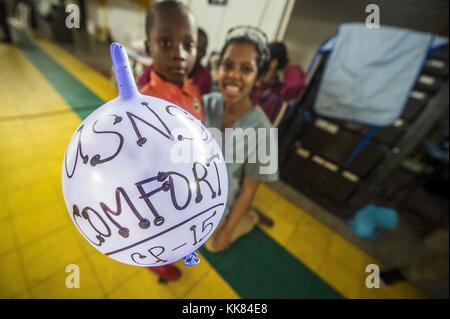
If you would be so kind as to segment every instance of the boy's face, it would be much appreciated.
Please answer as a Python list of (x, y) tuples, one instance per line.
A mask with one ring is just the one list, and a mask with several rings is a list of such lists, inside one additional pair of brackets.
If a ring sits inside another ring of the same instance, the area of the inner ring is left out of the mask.
[(197, 49), (197, 28), (193, 15), (185, 12), (175, 11), (165, 12), (163, 11), (156, 14), (152, 28), (150, 31), (149, 38), (147, 43), (150, 56), (152, 57), (155, 70), (162, 78), (178, 86), (182, 86), (184, 81), (188, 76), (194, 65), (196, 59)]

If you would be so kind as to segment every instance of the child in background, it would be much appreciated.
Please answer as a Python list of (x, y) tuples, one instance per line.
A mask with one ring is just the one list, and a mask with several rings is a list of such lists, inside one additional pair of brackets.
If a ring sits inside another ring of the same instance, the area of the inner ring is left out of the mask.
[(252, 93), (252, 102), (259, 104), (266, 114), (272, 123), (275, 119), (283, 103), (288, 101), (298, 96), (305, 87), (306, 75), (300, 66), (293, 64), (289, 64), (289, 61), (286, 46), (281, 42), (274, 42), (269, 44), (271, 59), (268, 69), (258, 82)]
[(211, 76), (210, 71), (201, 64), (201, 62), (205, 55), (206, 55), (208, 43), (208, 38), (206, 33), (203, 29), (199, 28), (198, 31), (198, 36), (197, 57), (195, 65), (189, 77), (191, 78), (194, 83), (198, 86), (202, 95), (210, 93), (212, 89), (212, 80)]
[[(237, 162), (227, 162), (229, 184), (228, 201), (221, 224), (205, 245), (206, 249), (213, 253), (225, 250), (236, 240), (251, 231), (257, 223), (262, 222), (262, 215), (250, 207), (260, 183), (278, 180), (278, 153), (276, 147), (269, 148), (277, 143), (276, 137), (271, 134), (271, 124), (261, 108), (252, 102), (250, 94), (260, 74), (264, 74), (264, 70), (269, 60), (269, 55), (264, 34), (256, 29), (249, 27), (237, 27), (229, 31), (226, 43), (220, 55), (219, 72), (219, 81), (220, 93), (212, 93), (203, 97), (203, 101), (205, 113), (205, 122), (207, 126), (219, 129), (222, 133), (228, 128), (247, 130), (249, 129), (255, 132), (258, 146), (252, 144), (247, 138), (237, 139), (234, 150), (247, 149), (249, 154), (255, 153), (257, 149), (264, 143), (270, 147), (265, 149), (269, 152), (273, 170), (264, 173), (260, 168), (267, 166), (262, 163), (258, 153), (255, 164), (247, 159), (243, 163)], [(222, 142), (223, 153), (227, 154), (231, 150), (225, 148), (234, 146)]]
[(153, 67), (150, 73), (149, 82), (141, 88), (141, 94), (155, 96), (167, 100), (183, 108), (188, 111), (199, 119), (203, 121), (203, 113), (199, 88), (188, 80), (188, 76), (192, 70), (196, 60), (197, 48), (197, 27), (194, 16), (185, 5), (180, 2), (171, 0), (156, 3), (149, 12), (146, 19), (147, 33), (147, 40), (146, 45), (150, 55), (153, 60)]
[[(204, 30), (198, 27), (198, 36), (197, 57), (193, 68), (189, 76), (192, 81), (200, 90), (201, 95), (207, 94), (211, 92), (212, 88), (212, 80), (211, 76), (210, 71), (201, 64), (201, 60), (203, 59), (206, 54), (207, 50), (208, 40), (207, 36)], [(150, 75), (154, 67), (155, 66), (151, 65), (146, 68), (144, 72), (139, 78), (137, 82), (139, 87), (145, 86), (150, 80)], [(147, 53), (149, 54), (147, 44)]]
[[(197, 41), (197, 27), (194, 16), (185, 5), (180, 2), (171, 0), (156, 3), (147, 13), (146, 22), (147, 37), (146, 46), (153, 61), (153, 67), (150, 73), (150, 80), (141, 90), (142, 94), (149, 95), (167, 100), (183, 108), (201, 120), (203, 120), (203, 111), (199, 89), (187, 79), (196, 61)], [(180, 270), (172, 265), (148, 268), (159, 275), (162, 280), (171, 281), (178, 279), (181, 274)]]
[(210, 54), (208, 61), (207, 68), (209, 69), (211, 77), (212, 83), (212, 92), (217, 92), (219, 91), (218, 78), (218, 73), (220, 58), (220, 52), (216, 51), (212, 51)]

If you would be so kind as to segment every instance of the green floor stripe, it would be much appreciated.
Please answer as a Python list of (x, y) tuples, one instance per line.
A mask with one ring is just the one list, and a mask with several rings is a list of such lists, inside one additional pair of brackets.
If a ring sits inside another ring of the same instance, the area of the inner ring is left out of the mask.
[(95, 109), (104, 103), (101, 99), (76, 79), (60, 65), (52, 59), (34, 44), (30, 44), (25, 47), (21, 47), (22, 51), (27, 57), (55, 89), (79, 116), (84, 119)]
[(235, 242), (231, 248), (224, 252), (217, 254), (208, 253), (203, 247), (201, 251), (208, 260), (227, 282), (244, 298), (342, 298), (339, 294), (310, 270), (264, 233), (257, 228), (248, 235)]
[[(260, 230), (256, 229), (251, 233), (238, 241), (228, 251), (218, 254), (208, 253), (204, 248), (200, 249), (206, 258), (234, 290), (243, 298), (342, 298), (335, 290), (317, 276), (283, 248)], [(104, 102), (94, 94), (57, 63), (36, 46), (30, 48), (21, 48), (25, 54), (80, 117), (84, 119), (89, 113)]]

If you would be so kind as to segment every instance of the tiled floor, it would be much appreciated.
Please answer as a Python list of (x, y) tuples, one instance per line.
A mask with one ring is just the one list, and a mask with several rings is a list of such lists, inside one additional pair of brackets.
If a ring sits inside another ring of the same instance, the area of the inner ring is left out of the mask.
[[(107, 101), (115, 96), (115, 90), (109, 81), (58, 47), (40, 39), (35, 52), (0, 44), (0, 154), (0, 202), (0, 298), (191, 298), (288, 297), (405, 298), (424, 297), (422, 293), (407, 283), (388, 288), (370, 289), (365, 287), (366, 265), (378, 262), (310, 215), (265, 185), (260, 186), (254, 205), (276, 220), (273, 228), (261, 228), (239, 241), (228, 252), (214, 256), (208, 253), (201, 254), (202, 261), (198, 266), (187, 268), (178, 263), (183, 270), (183, 276), (177, 283), (158, 284), (156, 276), (146, 269), (120, 264), (99, 253), (84, 240), (73, 225), (65, 208), (61, 188), (61, 167), (64, 150), (70, 136), (81, 120), (96, 105), (81, 105), (82, 97), (68, 96), (72, 87), (60, 87), (49, 70), (61, 68), (72, 83), (88, 91), (99, 100)], [(66, 280), (70, 273), (65, 268), (74, 263), (80, 268), (80, 288), (66, 288)], [(39, 54), (41, 61), (50, 65), (36, 64), (35, 54)], [(73, 101), (80, 102), (78, 111), (74, 108)]]

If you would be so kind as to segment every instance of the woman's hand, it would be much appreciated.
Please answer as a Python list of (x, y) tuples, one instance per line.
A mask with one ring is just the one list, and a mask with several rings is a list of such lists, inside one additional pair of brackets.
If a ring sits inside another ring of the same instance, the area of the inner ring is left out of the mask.
[(242, 188), (233, 205), (229, 216), (226, 221), (219, 226), (216, 231), (213, 235), (212, 246), (216, 252), (222, 251), (226, 249), (230, 246), (231, 242), (232, 236), (239, 222), (244, 215), (250, 208), (256, 192), (260, 182), (248, 176), (245, 176), (243, 181)]
[(221, 225), (219, 229), (217, 229), (212, 243), (215, 250), (220, 251), (222, 251), (226, 249), (230, 246), (232, 234), (232, 231), (226, 227), (226, 224), (222, 225)]

